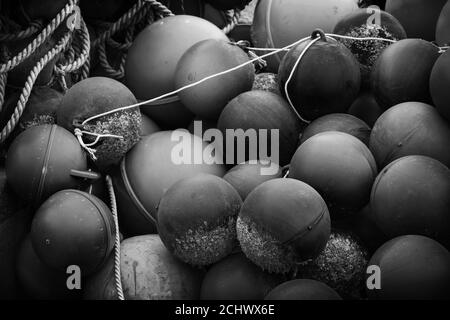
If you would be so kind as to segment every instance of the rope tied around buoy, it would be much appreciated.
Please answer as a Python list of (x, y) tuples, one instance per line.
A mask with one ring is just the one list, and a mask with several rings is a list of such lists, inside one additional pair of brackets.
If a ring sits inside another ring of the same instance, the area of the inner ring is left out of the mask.
[(123, 292), (122, 284), (121, 279), (121, 258), (120, 237), (118, 217), (117, 205), (113, 183), (111, 178), (108, 174), (105, 179), (106, 181), (107, 187), (110, 199), (111, 209), (112, 214), (115, 226), (114, 263), (114, 274), (115, 286), (119, 300), (125, 300)]
[[(352, 39), (358, 41), (364, 41), (371, 40), (376, 41), (397, 42), (396, 40), (372, 37), (365, 37), (361, 38), (355, 37), (337, 35), (337, 34), (319, 32), (316, 30), (311, 36), (303, 38), (281, 48), (273, 49), (249, 47), (253, 51), (269, 51), (269, 52), (259, 56), (254, 57), (243, 63), (234, 67), (203, 78), (197, 81), (172, 91), (151, 99), (138, 102), (138, 103), (113, 109), (90, 117), (84, 120), (81, 125), (85, 125), (94, 120), (114, 113), (131, 109), (143, 106), (147, 107), (151, 107), (151, 104), (166, 98), (172, 97), (183, 91), (201, 84), (210, 80), (230, 73), (238, 70), (250, 64), (257, 63), (261, 60), (281, 52), (289, 51), (292, 48), (306, 41), (311, 40), (311, 42), (307, 45), (297, 61), (291, 73), (291, 78), (292, 78), (307, 50), (308, 50), (319, 40), (325, 37), (338, 41), (334, 38), (339, 38)], [(290, 99), (288, 85), (291, 79), (288, 80), (284, 89), (288, 101), (292, 109), (300, 121), (307, 123), (310, 121), (302, 118)], [(238, 42), (234, 45), (242, 46), (244, 42)], [(78, 138), (82, 140), (82, 135)]]

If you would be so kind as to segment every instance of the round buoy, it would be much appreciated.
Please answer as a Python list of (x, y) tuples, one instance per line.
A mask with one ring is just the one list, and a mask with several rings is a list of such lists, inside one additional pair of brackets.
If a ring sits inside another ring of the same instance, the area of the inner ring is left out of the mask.
[[(176, 71), (177, 63), (185, 52), (196, 43), (208, 39), (216, 39), (228, 41), (226, 35), (217, 27), (211, 23), (201, 18), (185, 15), (178, 15), (164, 18), (156, 21), (139, 33), (128, 52), (125, 68), (125, 82), (137, 98), (141, 100), (148, 100), (175, 90), (174, 76)], [(175, 97), (156, 102), (149, 106), (143, 106), (141, 110), (163, 127), (177, 128), (187, 126), (193, 115), (180, 103), (179, 99)]]
[[(327, 33), (331, 32), (338, 21), (349, 13), (358, 9), (357, 0), (352, 0), (259, 0), (255, 10), (252, 31), (253, 44), (257, 47), (268, 48), (282, 48), (310, 35), (315, 29), (319, 28)], [(273, 56), (267, 58), (269, 72), (277, 72), (281, 61), (283, 57), (283, 53), (278, 53)]]
[(276, 286), (280, 281), (277, 276), (265, 273), (259, 268), (246, 258), (244, 254), (240, 253), (235, 253), (224, 259), (211, 267), (208, 271), (203, 279), (200, 296), (202, 300), (262, 300), (272, 288)]
[[(136, 99), (129, 89), (119, 82), (113, 79), (102, 77), (92, 77), (79, 82), (70, 88), (64, 96), (57, 111), (57, 123), (73, 133), (76, 128), (94, 134), (104, 134), (117, 135), (118, 137), (104, 137), (100, 139), (100, 143), (93, 146), (95, 150), (95, 164), (102, 170), (108, 170), (112, 166), (118, 164), (125, 154), (140, 138), (141, 115), (138, 107), (116, 112), (94, 119), (86, 123), (83, 122), (91, 117), (123, 107), (129, 106), (136, 103)], [(88, 134), (83, 134), (83, 140), (87, 143), (96, 141), (97, 136)]]
[(370, 91), (364, 91), (360, 93), (360, 94), (350, 107), (347, 112), (352, 115), (364, 121), (368, 125), (372, 128), (377, 120), (381, 115), (383, 111)]
[(206, 266), (217, 262), (232, 252), (236, 242), (236, 219), (242, 204), (242, 200), (237, 192), (228, 182), (214, 175), (204, 174), (181, 180), (174, 184), (165, 192), (158, 206), (157, 217), (158, 233), (169, 251), (182, 261), (195, 266)]
[(430, 92), (435, 106), (439, 113), (450, 122), (450, 93), (447, 84), (450, 83), (450, 50), (448, 50), (440, 56), (436, 62), (433, 68), (430, 79)]
[(232, 168), (222, 177), (233, 186), (238, 192), (243, 200), (245, 200), (249, 193), (261, 184), (269, 180), (283, 177), (282, 176), (282, 169), (275, 163), (268, 163), (261, 161), (248, 161), (237, 165)]
[(450, 209), (450, 200), (448, 196), (450, 189), (450, 170), (440, 162), (426, 156), (407, 156), (394, 161), (385, 168), (376, 179), (371, 193), (370, 207), (376, 224), (387, 237), (391, 238), (402, 235), (415, 234), (427, 236), (436, 240), (447, 246), (450, 246), (450, 217), (448, 213)]
[[(200, 42), (188, 49), (178, 62), (174, 78), (176, 89), (187, 86), (208, 77), (235, 67), (249, 61), (247, 54), (237, 46), (222, 40), (209, 39)], [(241, 68), (230, 73), (217, 77), (211, 79), (199, 85), (186, 89), (179, 93), (180, 100), (191, 112), (204, 119), (217, 120), (221, 112), (228, 102), (240, 94), (251, 89), (254, 79), (254, 69), (253, 64), (249, 64)]]
[(336, 131), (346, 133), (351, 135), (361, 140), (364, 144), (368, 145), (369, 141), (370, 133), (371, 129), (365, 122), (351, 115), (342, 113), (336, 113), (332, 114), (326, 115), (315, 120), (309, 124), (303, 132), (301, 136), (300, 143), (304, 142), (313, 136), (320, 133), (328, 131)]
[(447, 46), (450, 45), (450, 2), (447, 2), (447, 3), (443, 8), (438, 21), (436, 28), (436, 41), (439, 45), (443, 46)]
[(369, 145), (371, 150), (380, 170), (394, 160), (404, 156), (413, 155), (422, 155), (431, 157), (436, 159), (448, 166), (450, 165), (450, 155), (448, 151), (448, 147), (450, 139), (450, 126), (438, 113), (435, 108), (429, 105), (417, 102), (408, 102), (397, 105), (391, 108), (381, 115), (375, 124), (372, 131)]
[(19, 197), (25, 201), (34, 205), (38, 205), (52, 194), (60, 190), (70, 188), (79, 188), (83, 185), (83, 181), (75, 177), (71, 173), (72, 169), (83, 171), (87, 170), (87, 159), (75, 136), (63, 128), (56, 125), (40, 125), (42, 126), (31, 127), (19, 135), (13, 142), (7, 153), (6, 166), (6, 173), (8, 182)]
[(230, 136), (230, 131), (236, 135), (242, 130), (253, 136), (253, 144), (247, 143), (241, 139), (236, 139), (232, 141), (231, 146), (225, 146), (226, 150), (227, 164), (237, 164), (249, 160), (271, 160), (282, 165), (288, 164), (297, 147), (301, 128), (300, 121), (285, 100), (279, 95), (266, 91), (249, 91), (241, 94), (228, 103), (220, 115), (217, 126), (221, 130), (224, 137)]
[(373, 92), (380, 106), (385, 110), (395, 105), (403, 102), (414, 101), (426, 103), (431, 103), (431, 98), (429, 88), (429, 82), (431, 71), (439, 55), (439, 49), (431, 43), (420, 39), (403, 39), (391, 45), (385, 49), (376, 62), (371, 76), (371, 80)]
[[(195, 300), (199, 298), (202, 275), (201, 271), (181, 262), (170, 254), (157, 235), (146, 235), (125, 239), (121, 244), (121, 256), (120, 263), (122, 287), (125, 300)], [(116, 288), (114, 264), (114, 259), (110, 259), (101, 271), (89, 278), (86, 282), (84, 293), (84, 298), (88, 300), (117, 300), (118, 296)]]
[(315, 280), (305, 279), (296, 279), (298, 280), (293, 280), (283, 283), (272, 290), (265, 298), (265, 300), (342, 300), (338, 293), (323, 283)]
[(101, 200), (94, 196), (78, 190), (63, 190), (56, 193), (44, 202), (34, 216), (31, 229), (31, 239), (34, 250), (44, 264), (52, 268), (65, 271), (67, 267), (74, 265), (78, 266), (83, 276), (87, 276), (98, 270), (106, 261), (113, 248), (115, 228), (111, 212), (107, 206)]
[(367, 281), (374, 286), (374, 290), (366, 290), (370, 299), (383, 300), (446, 300), (450, 299), (450, 252), (437, 242), (424, 236), (412, 235), (406, 235), (391, 240), (378, 249), (369, 261), (369, 265), (378, 267), (381, 283), (377, 283), (376, 277), (372, 277)]
[(448, 0), (435, 0), (431, 1), (427, 0), (387, 0), (386, 5), (386, 11), (398, 19), (406, 31), (408, 38), (420, 38), (429, 41), (435, 41), (435, 34), (436, 26), (441, 10)]
[[(225, 173), (224, 167), (220, 164), (219, 157), (208, 157), (208, 163), (202, 161), (203, 149), (206, 145), (201, 138), (190, 134), (186, 131), (178, 130), (176, 131), (161, 131), (144, 137), (125, 157), (113, 176), (113, 180), (116, 192), (119, 215), (124, 233), (129, 236), (148, 234), (156, 232), (155, 220), (156, 216), (156, 209), (162, 196), (167, 189), (181, 179), (195, 176), (201, 173), (207, 173), (222, 177)], [(195, 164), (194, 157), (198, 159)]]
[(312, 187), (300, 181), (289, 179), (274, 179), (261, 184), (248, 195), (241, 209), (237, 222), (237, 236), (244, 254), (254, 263), (266, 271), (273, 273), (287, 273), (294, 268), (296, 264), (316, 257), (324, 248), (330, 235), (330, 219), (327, 207), (323, 199)]
[[(359, 93), (361, 77), (358, 62), (351, 52), (341, 43), (326, 38), (322, 31), (315, 31), (312, 38), (320, 35), (320, 39), (313, 44), (311, 39), (295, 46), (284, 56), (279, 69), (279, 80), (280, 90), (292, 104), (303, 119), (311, 121), (325, 114), (345, 112), (350, 106)], [(305, 51), (309, 44), (309, 49)]]
[(358, 139), (346, 133), (331, 131), (315, 135), (300, 145), (292, 159), (290, 167), (289, 177), (308, 183), (320, 193), (327, 203), (328, 207), (334, 218), (342, 217), (348, 214), (356, 213), (369, 202), (371, 188), (377, 174), (377, 167), (374, 159), (368, 148)]

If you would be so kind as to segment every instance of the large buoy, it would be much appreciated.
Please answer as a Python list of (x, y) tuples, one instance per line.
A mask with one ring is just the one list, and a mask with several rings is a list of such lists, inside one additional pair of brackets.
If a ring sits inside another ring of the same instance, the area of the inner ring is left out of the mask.
[(377, 174), (377, 168), (374, 158), (365, 144), (355, 137), (349, 134), (335, 131), (330, 131), (316, 134), (300, 145), (293, 157), (290, 166), (289, 177), (308, 183), (320, 193), (326, 202), (333, 218), (338, 218), (344, 215), (357, 212), (369, 202), (371, 188)]
[[(228, 40), (225, 34), (213, 24), (201, 18), (185, 15), (178, 15), (164, 18), (156, 21), (139, 33), (128, 52), (125, 68), (125, 81), (138, 100), (148, 100), (175, 90), (174, 77), (178, 61), (187, 50), (195, 44), (203, 40), (210, 39)], [(193, 116), (180, 102), (176, 97), (156, 102), (150, 106), (143, 106), (142, 110), (159, 124), (164, 127), (176, 128), (187, 126)]]
[(389, 109), (378, 119), (374, 126), (371, 134), (369, 146), (380, 170), (394, 160), (404, 156), (413, 155), (425, 155), (436, 159), (440, 161), (445, 165), (450, 166), (450, 154), (448, 150), (450, 138), (450, 127), (447, 121), (441, 117), (434, 107), (429, 105), (417, 102), (409, 102), (400, 104)]
[(297, 279), (288, 281), (274, 288), (265, 298), (265, 300), (342, 300), (338, 293), (324, 283), (315, 280), (305, 279)]
[(297, 263), (315, 258), (324, 248), (330, 236), (330, 217), (326, 204), (320, 195), (310, 186), (300, 181), (288, 178), (286, 179), (274, 179), (263, 183), (253, 190), (247, 197), (241, 209), (237, 222), (237, 236), (242, 250), (247, 257), (262, 269), (272, 273), (286, 273), (294, 269)]
[(423, 156), (407, 156), (394, 161), (383, 170), (377, 178), (372, 189), (370, 208), (375, 222), (382, 232), (389, 238), (403, 235), (416, 234), (427, 236), (440, 242), (450, 248), (450, 200), (448, 196), (450, 189), (450, 170), (440, 162), (431, 158)]
[[(170, 254), (157, 235), (146, 235), (126, 239), (121, 244), (121, 253), (120, 264), (123, 293), (126, 300), (195, 300), (199, 298), (202, 275), (201, 271), (181, 262)], [(114, 259), (110, 259), (101, 271), (91, 277), (86, 283), (83, 297), (88, 300), (118, 300), (114, 266)]]
[(375, 97), (380, 106), (385, 110), (397, 104), (404, 102), (414, 101), (426, 103), (431, 103), (431, 98), (429, 90), (429, 80), (432, 69), (439, 55), (439, 49), (431, 43), (420, 39), (403, 39), (391, 45), (383, 51), (375, 64), (371, 77), (372, 89)]
[(227, 182), (221, 178), (213, 175), (202, 174), (197, 176), (181, 180), (174, 184), (165, 192), (158, 206), (157, 217), (158, 232), (163, 242), (172, 254), (181, 260), (191, 265), (198, 266), (206, 266), (217, 262), (231, 253), (236, 243), (236, 219), (242, 204), (242, 200), (236, 190)]
[(440, 56), (436, 62), (433, 68), (430, 79), (430, 92), (435, 106), (439, 113), (450, 122), (450, 90), (448, 89), (448, 85), (450, 82), (450, 50), (448, 50)]
[(443, 46), (450, 45), (450, 2), (447, 2), (447, 3), (442, 10), (442, 11), (439, 18), (436, 29), (436, 41), (439, 45)]
[[(178, 62), (174, 80), (176, 89), (193, 84), (207, 77), (233, 68), (239, 65), (249, 62), (249, 57), (242, 49), (237, 46), (221, 40), (209, 39), (200, 42), (188, 49)], [(228, 102), (240, 94), (251, 89), (254, 81), (254, 68), (252, 63), (232, 72), (221, 76), (210, 79), (203, 83), (190, 88), (186, 89), (179, 93), (180, 100), (191, 112), (204, 119), (217, 120), (221, 112)]]
[[(195, 136), (186, 131), (179, 130), (175, 131), (161, 131), (144, 137), (126, 156), (114, 174), (113, 179), (117, 197), (117, 203), (123, 231), (128, 236), (147, 234), (156, 232), (155, 220), (157, 207), (162, 196), (174, 183), (184, 178), (192, 177), (202, 173), (212, 174), (221, 177), (225, 174), (225, 167), (220, 164), (221, 155), (216, 158), (210, 156), (207, 160), (211, 160), (211, 164), (204, 163), (202, 158), (205, 145), (200, 137)], [(183, 151), (187, 159), (179, 158), (183, 156)], [(194, 158), (199, 159), (196, 164)]]
[(378, 290), (376, 287), (372, 290), (366, 290), (370, 299), (383, 300), (450, 300), (450, 252), (437, 242), (424, 236), (412, 235), (408, 235), (395, 238), (388, 242), (378, 249), (369, 261), (369, 265), (378, 266), (381, 277), (381, 284), (377, 283), (371, 282), (372, 285), (379, 285)]
[[(351, 12), (358, 9), (357, 0), (260, 0), (256, 6), (252, 29), (252, 37), (253, 43), (256, 47), (269, 48), (282, 48), (310, 35), (314, 30), (319, 28), (328, 33), (332, 32), (334, 27), (339, 20)], [(284, 54), (279, 53), (268, 58), (268, 71), (276, 73)]]
[[(311, 39), (295, 46), (284, 56), (279, 69), (279, 84), (281, 93), (289, 100), (304, 120), (311, 121), (321, 116), (332, 113), (341, 113), (346, 111), (357, 96), (360, 90), (361, 76), (358, 62), (351, 52), (342, 44), (336, 41), (328, 39), (322, 31), (318, 30), (313, 33)], [(311, 44), (311, 42), (320, 36), (319, 40)]]
[(70, 188), (79, 188), (83, 185), (83, 181), (72, 175), (71, 169), (83, 171), (87, 170), (87, 160), (85, 155), (75, 136), (63, 128), (56, 125), (42, 125), (27, 129), (14, 140), (8, 151), (6, 162), (6, 173), (8, 181), (12, 188), (19, 197), (25, 201), (34, 205), (38, 205), (52, 194), (60, 190)]
[(94, 196), (78, 190), (62, 190), (53, 195), (43, 203), (34, 216), (31, 229), (31, 240), (37, 255), (43, 263), (52, 268), (64, 271), (71, 265), (78, 266), (83, 276), (87, 276), (99, 270), (109, 257), (114, 245), (115, 227), (111, 212), (107, 206), (101, 200)]
[(429, 41), (435, 41), (435, 34), (436, 26), (441, 10), (448, 0), (388, 0), (386, 3), (386, 11), (398, 19), (405, 29), (408, 36), (408, 38), (420, 38)]

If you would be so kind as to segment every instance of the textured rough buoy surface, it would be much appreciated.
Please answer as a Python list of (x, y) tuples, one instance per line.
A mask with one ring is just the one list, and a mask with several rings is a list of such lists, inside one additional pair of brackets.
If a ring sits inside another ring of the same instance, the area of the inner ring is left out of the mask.
[[(226, 41), (220, 40), (210, 39), (199, 42), (186, 51), (177, 64), (174, 80), (176, 89), (186, 86), (199, 81), (207, 77), (230, 69), (249, 61), (249, 57), (241, 48)], [(204, 119), (217, 120), (221, 112), (228, 102), (240, 94), (251, 89), (254, 81), (254, 69), (253, 64), (249, 64), (232, 72), (211, 79), (199, 85), (184, 90), (178, 94), (182, 103), (192, 112), (196, 115)]]
[(374, 184), (372, 191), (370, 205), (374, 220), (383, 233), (390, 238), (403, 235), (416, 234), (427, 236), (440, 242), (450, 248), (450, 201), (449, 197), (450, 191), (450, 170), (439, 161), (423, 156), (407, 156), (393, 162), (381, 171)]
[(328, 131), (336, 131), (346, 133), (351, 135), (361, 140), (364, 144), (368, 145), (370, 136), (371, 129), (365, 122), (361, 120), (356, 117), (349, 114), (340, 113), (336, 113), (323, 116), (311, 122), (302, 133), (300, 143), (304, 142), (313, 136), (320, 133)]
[[(175, 90), (174, 76), (177, 64), (184, 53), (195, 44), (203, 40), (210, 39), (228, 40), (225, 34), (217, 27), (208, 21), (198, 17), (183, 15), (178, 15), (160, 19), (141, 31), (134, 41), (128, 53), (125, 68), (125, 82), (137, 99), (147, 100)], [(187, 125), (192, 118), (192, 114), (186, 110), (180, 102), (175, 99), (174, 101), (161, 101), (154, 105), (141, 108), (141, 109), (159, 124), (165, 127), (177, 128)]]
[[(200, 164), (194, 164), (194, 157), (201, 157), (206, 146), (200, 137), (192, 135), (186, 131), (176, 130), (178, 131), (161, 131), (144, 137), (126, 156), (113, 176), (113, 180), (116, 193), (119, 216), (124, 233), (130, 236), (155, 233), (156, 229), (155, 223), (157, 206), (164, 192), (173, 184), (181, 179), (195, 176), (201, 173), (212, 174), (221, 177), (225, 174), (225, 167), (219, 163), (219, 157), (206, 159), (212, 163), (210, 165), (200, 160)], [(186, 160), (182, 155), (188, 155)]]
[[(110, 134), (122, 137), (120, 138), (107, 137), (101, 138), (100, 142), (92, 147), (96, 150), (95, 154), (96, 158), (95, 163), (101, 170), (108, 170), (112, 166), (118, 164), (128, 150), (129, 150), (140, 140), (141, 115), (138, 107), (116, 112), (94, 119), (84, 124), (83, 122), (91, 117), (123, 107), (132, 105), (137, 102), (130, 90), (121, 83), (113, 79), (102, 77), (92, 77), (79, 82), (70, 88), (64, 96), (57, 111), (57, 124), (60, 125), (73, 133), (76, 128), (96, 134)], [(96, 136), (85, 134), (82, 139), (87, 143), (95, 141)]]
[(244, 254), (252, 261), (266, 271), (273, 273), (286, 273), (294, 269), (297, 263), (314, 258), (322, 251), (328, 240), (330, 233), (330, 219), (328, 210), (324, 201), (314, 189), (305, 183), (292, 179), (274, 179), (261, 184), (248, 195), (241, 209), (237, 222), (237, 236)]
[[(374, 265), (380, 267), (381, 279), (381, 289), (367, 290), (368, 295), (370, 299), (385, 300), (433, 300), (437, 299), (442, 300), (450, 299), (450, 252), (437, 242), (427, 237), (415, 235), (408, 235), (395, 238), (386, 243), (378, 249), (369, 261), (369, 265)], [(371, 284), (375, 284), (373, 280)]]
[[(201, 271), (181, 262), (170, 254), (157, 235), (146, 235), (126, 239), (121, 244), (121, 280), (125, 300), (194, 300), (199, 299), (201, 282), (203, 276)], [(117, 300), (118, 298), (115, 286), (113, 258), (103, 269), (88, 280), (85, 287), (84, 298), (88, 300)]]
[[(283, 95), (290, 99), (297, 111), (303, 119), (310, 121), (327, 114), (346, 112), (360, 91), (361, 76), (358, 62), (351, 52), (341, 43), (328, 39), (322, 34), (321, 39), (312, 44), (306, 52), (304, 50), (312, 40), (305, 41), (293, 47), (283, 58), (278, 72), (280, 89)], [(303, 58), (298, 61), (303, 52)]]
[(334, 218), (338, 218), (358, 211), (369, 202), (371, 188), (377, 174), (377, 169), (375, 161), (368, 148), (358, 139), (346, 133), (332, 131), (318, 134), (305, 141), (297, 150), (291, 162), (289, 177), (308, 183), (320, 193), (327, 203), (328, 207)]
[(87, 159), (75, 136), (63, 128), (56, 125), (42, 125), (27, 129), (14, 140), (8, 151), (6, 162), (6, 173), (8, 181), (12, 188), (19, 197), (28, 203), (35, 205), (39, 204), (54, 193), (60, 190), (70, 188), (78, 188), (83, 185), (83, 181), (70, 175), (72, 169), (83, 171), (87, 170)]
[[(259, 185), (269, 180), (282, 177), (282, 171), (280, 167), (276, 164), (272, 163), (268, 164), (260, 161), (247, 161), (249, 162), (242, 163), (232, 168), (225, 174), (223, 178), (228, 182), (236, 189), (243, 200), (247, 197), (249, 193), (253, 190)], [(268, 171), (271, 165), (274, 165), (275, 170)]]
[(321, 282), (315, 280), (305, 279), (299, 279), (286, 282), (278, 286), (271, 291), (265, 298), (265, 300), (342, 300), (338, 293), (334, 290), (325, 284)]
[(435, 0), (431, 1), (427, 0), (388, 0), (386, 3), (386, 8), (385, 10), (397, 18), (405, 29), (408, 36), (408, 38), (420, 38), (429, 41), (435, 41), (435, 34), (436, 26), (441, 10), (448, 0)]
[(252, 90), (260, 90), (267, 91), (281, 95), (281, 94), (278, 83), (278, 75), (273, 73), (267, 73), (260, 73), (255, 75), (254, 84), (253, 82)]
[(371, 77), (372, 89), (377, 101), (384, 110), (402, 102), (415, 101), (426, 103), (431, 103), (431, 98), (429, 88), (429, 80), (432, 68), (439, 56), (439, 49), (431, 43), (420, 39), (403, 39), (391, 45), (385, 49), (376, 62)]
[(31, 239), (34, 250), (44, 264), (52, 268), (65, 271), (68, 266), (75, 265), (79, 266), (83, 276), (87, 276), (98, 270), (106, 261), (113, 248), (114, 242), (115, 228), (111, 212), (107, 206), (101, 200), (94, 196), (78, 190), (64, 190), (56, 193), (43, 203), (34, 216), (31, 229)]
[[(394, 40), (398, 40), (406, 38), (406, 32), (397, 19), (385, 11), (379, 11), (379, 20), (374, 18), (374, 11), (366, 8), (354, 11), (341, 19), (334, 28), (333, 33), (341, 35), (359, 38), (367, 37), (380, 38)], [(362, 79), (362, 87), (370, 89), (370, 76), (373, 66), (380, 55), (391, 43), (387, 41), (369, 40), (364, 41), (358, 40), (337, 38), (337, 40), (344, 44), (355, 56), (360, 64), (361, 75)]]
[(448, 85), (450, 82), (450, 50), (448, 50), (440, 56), (436, 62), (433, 68), (430, 79), (430, 90), (433, 101), (436, 108), (441, 115), (450, 122), (450, 90), (448, 89)]
[(158, 233), (169, 251), (182, 261), (195, 266), (206, 266), (217, 262), (230, 254), (237, 243), (236, 238), (236, 219), (242, 204), (242, 200), (237, 192), (228, 182), (216, 176), (204, 174), (181, 180), (170, 187), (163, 196), (158, 206), (157, 217)]
[(262, 300), (273, 287), (280, 283), (280, 279), (274, 275), (267, 274), (249, 260), (241, 253), (235, 253), (222, 260), (210, 268), (203, 279), (200, 296), (202, 300)]
[(367, 251), (361, 243), (354, 237), (346, 232), (334, 231), (331, 235), (329, 240), (323, 252), (315, 259), (309, 262), (299, 265), (297, 273), (298, 278), (312, 279), (323, 282), (335, 290), (339, 295), (345, 299), (361, 299), (364, 295), (364, 282), (366, 274), (366, 269), (369, 257)]
[(450, 138), (450, 128), (449, 123), (439, 115), (435, 108), (430, 105), (417, 102), (407, 102), (395, 106), (387, 110), (377, 121), (374, 126), (371, 134), (369, 146), (380, 170), (393, 161), (401, 157), (411, 155), (422, 155), (431, 157), (440, 161), (445, 165), (450, 166), (450, 154), (448, 150)]
[[(326, 32), (330, 33), (338, 21), (349, 13), (359, 8), (355, 0), (305, 0), (301, 1), (297, 0), (262, 0), (258, 2), (255, 12), (252, 29), (252, 37), (253, 43), (256, 47), (271, 48), (281, 48), (310, 35), (315, 29), (319, 28)], [(279, 53), (271, 57), (267, 58), (269, 72), (276, 72), (283, 57), (283, 53)]]

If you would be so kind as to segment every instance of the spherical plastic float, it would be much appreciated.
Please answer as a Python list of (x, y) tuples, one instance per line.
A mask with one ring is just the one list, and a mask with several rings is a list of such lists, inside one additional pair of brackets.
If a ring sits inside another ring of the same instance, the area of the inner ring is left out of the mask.
[(378, 249), (369, 261), (369, 265), (374, 265), (380, 267), (381, 277), (381, 289), (366, 290), (370, 300), (446, 300), (450, 298), (450, 252), (437, 242), (427, 237), (416, 235), (406, 235), (391, 240)]
[(372, 72), (371, 79), (372, 89), (375, 97), (380, 106), (385, 110), (395, 105), (403, 102), (414, 101), (426, 103), (431, 103), (431, 98), (429, 88), (429, 81), (431, 72), (434, 64), (439, 56), (439, 49), (431, 43), (420, 39), (403, 39), (391, 45), (385, 49), (376, 62)]
[(443, 8), (440, 15), (436, 28), (436, 41), (440, 46), (450, 45), (450, 4), (448, 1), (447, 3)]
[(445, 165), (450, 166), (450, 155), (448, 151), (448, 147), (450, 139), (450, 125), (439, 114), (433, 106), (417, 102), (408, 102), (394, 106), (381, 115), (375, 124), (371, 134), (369, 146), (380, 170), (391, 162), (401, 157), (411, 155), (422, 155), (431, 157), (440, 161)]
[(231, 253), (236, 243), (236, 219), (242, 204), (242, 200), (237, 192), (228, 182), (214, 175), (204, 174), (181, 180), (174, 184), (165, 192), (158, 206), (157, 217), (157, 229), (162, 241), (172, 254), (181, 260), (191, 265), (198, 266), (210, 265), (219, 261)]
[[(338, 21), (349, 13), (358, 9), (357, 0), (305, 0), (301, 1), (297, 0), (262, 0), (258, 2), (255, 12), (252, 29), (252, 35), (253, 43), (256, 47), (269, 48), (282, 48), (310, 35), (315, 29), (319, 28), (330, 34)], [(268, 63), (268, 71), (273, 72), (277, 72), (284, 53), (280, 52), (266, 59)]]
[(450, 248), (450, 200), (448, 196), (450, 189), (450, 170), (444, 165), (438, 161), (424, 156), (408, 156), (399, 159), (388, 165), (380, 174), (373, 185), (370, 203), (371, 213), (376, 224), (388, 239), (398, 236), (412, 234), (423, 235), (435, 239)]
[[(207, 77), (230, 69), (249, 61), (248, 55), (239, 47), (222, 40), (210, 39), (199, 42), (186, 51), (177, 64), (174, 80), (176, 89), (181, 88), (199, 81)], [(181, 101), (191, 112), (204, 119), (217, 120), (221, 112), (228, 102), (240, 94), (251, 89), (254, 79), (254, 69), (253, 64), (249, 64), (241, 68), (230, 73), (216, 77), (194, 87), (189, 88), (179, 93), (178, 95)]]
[[(228, 41), (226, 35), (217, 27), (211, 23), (201, 18), (185, 15), (178, 15), (164, 18), (156, 21), (139, 33), (128, 52), (125, 68), (125, 82), (138, 100), (149, 100), (175, 90), (174, 77), (178, 61), (187, 50), (198, 42), (208, 39), (216, 39)], [(141, 107), (142, 111), (148, 115), (160, 125), (164, 127), (175, 128), (187, 126), (193, 115), (183, 106), (178, 97), (170, 97), (170, 98), (156, 102), (148, 106)]]
[(87, 159), (75, 136), (63, 128), (56, 125), (42, 125), (27, 129), (14, 140), (8, 151), (6, 162), (6, 173), (8, 182), (17, 195), (23, 200), (33, 205), (37, 205), (54, 193), (60, 190), (70, 188), (79, 188), (83, 185), (83, 181), (72, 174), (71, 170), (78, 170), (83, 171), (87, 170)]
[[(357, 96), (360, 89), (361, 76), (358, 62), (351, 52), (341, 43), (328, 39), (321, 30), (315, 30), (310, 39), (293, 47), (283, 58), (278, 72), (280, 90), (291, 102), (303, 119), (310, 121), (327, 114), (345, 112)], [(312, 44), (310, 43), (320, 35), (319, 40)], [(305, 51), (309, 44), (309, 49)]]
[(101, 200), (94, 196), (78, 190), (62, 190), (53, 195), (43, 203), (34, 216), (31, 229), (31, 239), (33, 247), (37, 255), (44, 264), (52, 268), (65, 271), (68, 266), (75, 265), (79, 267), (83, 276), (87, 276), (99, 270), (107, 260), (114, 246), (115, 227), (111, 211)]
[[(181, 262), (170, 254), (157, 235), (147, 235), (125, 239), (121, 244), (121, 281), (125, 300), (195, 300), (199, 298), (202, 275), (201, 271)], [(114, 259), (110, 259), (102, 270), (87, 280), (84, 292), (84, 298), (88, 300), (118, 300), (116, 288), (114, 269)]]
[(433, 67), (430, 79), (430, 92), (435, 106), (439, 113), (446, 119), (450, 122), (450, 93), (448, 89), (448, 83), (450, 83), (450, 50), (448, 50), (440, 56)]
[(237, 236), (243, 252), (251, 261), (263, 269), (271, 273), (278, 273), (283, 274), (293, 270), (297, 263), (315, 258), (324, 248), (330, 236), (330, 219), (327, 207), (323, 199), (312, 187), (300, 181), (288, 178), (270, 180), (260, 185), (247, 196), (241, 209), (237, 222)]
[[(199, 164), (194, 163), (194, 154), (202, 156), (205, 145), (200, 137), (194, 136), (185, 131), (178, 130), (176, 131), (161, 131), (144, 137), (126, 156), (122, 161), (120, 167), (113, 173), (113, 181), (116, 193), (119, 216), (124, 234), (131, 236), (155, 233), (156, 229), (155, 221), (157, 207), (162, 196), (174, 183), (184, 178), (192, 177), (202, 173), (212, 174), (221, 177), (225, 174), (225, 169), (219, 162), (220, 157), (210, 159), (212, 164), (207, 164), (200, 159)], [(185, 153), (190, 154), (187, 163), (178, 163), (173, 157), (182, 145), (186, 147)]]
[(285, 282), (273, 289), (265, 298), (265, 300), (342, 300), (338, 293), (323, 283), (315, 280), (305, 279), (297, 279)]
[(362, 91), (359, 95), (355, 100), (350, 107), (347, 112), (352, 115), (364, 121), (368, 125), (372, 128), (376, 121), (381, 115), (383, 112), (372, 93), (369, 91)]
[(318, 133), (300, 145), (293, 157), (290, 166), (289, 177), (308, 183), (319, 192), (326, 201), (333, 218), (338, 218), (357, 212), (369, 202), (371, 188), (377, 174), (377, 169), (375, 161), (368, 148), (357, 138), (345, 133), (333, 131)]

